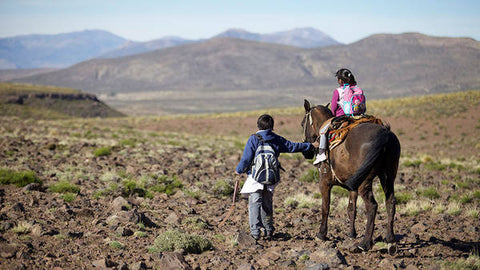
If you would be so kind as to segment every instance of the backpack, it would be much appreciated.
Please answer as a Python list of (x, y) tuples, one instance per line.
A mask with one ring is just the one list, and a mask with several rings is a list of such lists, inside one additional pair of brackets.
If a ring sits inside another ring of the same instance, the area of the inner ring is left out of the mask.
[(366, 111), (366, 99), (361, 88), (355, 85), (356, 86), (350, 87), (347, 83), (343, 87), (337, 88), (340, 98), (340, 104), (345, 114), (350, 116), (364, 114)]
[(280, 164), (275, 154), (273, 147), (258, 134), (254, 135), (259, 139), (260, 143), (257, 148), (255, 154), (254, 159), (252, 163), (252, 176), (254, 180), (262, 184), (267, 185), (272, 185), (278, 183), (280, 179), (280, 174), (279, 172)]

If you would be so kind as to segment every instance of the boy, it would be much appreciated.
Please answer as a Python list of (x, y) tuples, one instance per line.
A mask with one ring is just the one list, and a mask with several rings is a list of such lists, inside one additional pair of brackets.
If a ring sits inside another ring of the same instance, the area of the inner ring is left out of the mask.
[[(255, 155), (256, 150), (260, 142), (256, 135), (251, 135), (248, 140), (241, 159), (235, 170), (237, 174), (247, 173), (247, 179), (241, 190), (240, 194), (249, 194), (249, 220), (251, 235), (257, 241), (260, 237), (261, 229), (264, 229), (267, 240), (271, 240), (274, 232), (273, 219), (273, 193), (274, 189), (278, 183), (274, 185), (264, 185), (257, 182), (252, 178), (251, 165)], [(313, 144), (307, 142), (303, 143), (297, 143), (289, 141), (273, 132), (274, 122), (272, 116), (265, 114), (259, 117), (257, 121), (257, 126), (259, 130), (255, 132), (271, 145), (275, 152), (277, 159), (280, 153), (284, 153), (303, 152), (307, 151), (312, 147), (318, 147), (318, 141)]]

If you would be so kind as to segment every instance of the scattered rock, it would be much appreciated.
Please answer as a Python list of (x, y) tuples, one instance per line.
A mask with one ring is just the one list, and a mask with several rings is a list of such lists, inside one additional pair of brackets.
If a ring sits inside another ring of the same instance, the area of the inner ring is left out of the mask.
[(68, 232), (68, 236), (72, 238), (80, 238), (84, 236), (84, 233), (82, 232)]
[(410, 230), (413, 234), (420, 235), (427, 231), (428, 227), (425, 223), (419, 222), (421, 223), (417, 223), (410, 228)]
[(240, 265), (237, 269), (238, 270), (255, 270), (254, 266), (248, 263), (244, 263)]
[(2, 245), (4, 244), (0, 245), (0, 257), (7, 259), (15, 257), (17, 251), (15, 247), (10, 245)]
[(121, 226), (119, 226), (116, 230), (116, 234), (122, 236), (130, 236), (134, 234), (134, 233), (131, 229)]
[(417, 266), (413, 265), (407, 265), (405, 269), (406, 270), (418, 270), (419, 268)]
[(391, 270), (395, 270), (396, 268), (394, 264), (390, 259), (386, 258), (382, 260), (381, 260), (378, 266), (380, 269)]
[(247, 248), (256, 246), (256, 241), (249, 234), (242, 232), (240, 232), (236, 238), (236, 239), (238, 243), (241, 247), (247, 247)]
[(318, 250), (317, 250), (310, 254), (310, 261), (313, 262), (320, 263), (324, 263), (331, 267), (336, 268), (340, 267), (340, 265), (345, 264), (346, 264), (346, 262), (344, 256), (337, 250), (333, 248), (323, 248)]
[[(146, 270), (147, 268), (147, 264), (146, 266), (145, 262), (136, 262), (138, 263), (133, 263), (130, 267), (131, 270)], [(161, 268), (159, 269), (163, 269), (165, 268)]]
[(306, 270), (320, 270), (329, 269), (329, 265), (325, 263), (318, 263), (320, 264), (315, 264), (307, 267), (303, 269)]
[(158, 263), (157, 267), (160, 269), (171, 270), (190, 270), (192, 269), (190, 265), (186, 262), (184, 257), (181, 253), (177, 252), (163, 252), (162, 257)]
[(113, 200), (111, 204), (112, 210), (117, 211), (127, 211), (132, 208), (131, 207), (130, 203), (125, 199), (123, 197), (119, 196)]
[(174, 212), (173, 212), (168, 215), (168, 216), (165, 220), (166, 223), (169, 224), (176, 225), (180, 224), (180, 217)]
[(44, 192), (45, 190), (45, 188), (41, 185), (43, 184), (37, 183), (31, 183), (29, 184), (24, 187), (23, 188), (24, 191), (37, 191)]
[(23, 204), (19, 202), (15, 203), (11, 208), (13, 211), (20, 212), (25, 212), (25, 209)]

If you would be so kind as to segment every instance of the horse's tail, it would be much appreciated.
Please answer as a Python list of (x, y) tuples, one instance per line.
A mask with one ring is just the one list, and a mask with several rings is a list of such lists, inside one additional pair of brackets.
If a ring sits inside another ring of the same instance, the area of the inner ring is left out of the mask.
[(390, 141), (393, 134), (387, 126), (381, 130), (376, 137), (371, 146), (369, 152), (368, 152), (364, 161), (360, 167), (350, 178), (345, 181), (345, 185), (351, 190), (357, 190), (360, 185), (362, 184), (365, 179), (377, 162), (382, 156), (386, 151), (386, 146)]

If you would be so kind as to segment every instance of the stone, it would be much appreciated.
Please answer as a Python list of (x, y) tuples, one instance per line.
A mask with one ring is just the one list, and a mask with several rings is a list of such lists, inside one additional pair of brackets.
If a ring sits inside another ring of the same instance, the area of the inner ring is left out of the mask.
[(0, 245), (0, 257), (7, 259), (15, 257), (17, 251), (16, 248), (10, 245), (2, 245), (4, 244)]
[(410, 230), (413, 234), (420, 235), (427, 231), (427, 227), (428, 228), (426, 224), (419, 222), (421, 223), (417, 223), (410, 228)]
[(174, 212), (173, 212), (168, 215), (168, 216), (165, 220), (166, 223), (169, 224), (176, 225), (180, 224), (180, 217)]
[(31, 183), (29, 184), (24, 187), (23, 188), (24, 191), (41, 191), (41, 192), (45, 191), (45, 188), (39, 183)]
[[(131, 270), (145, 270), (147, 269), (147, 265), (143, 262), (136, 262), (138, 263), (133, 263), (130, 267)], [(165, 268), (161, 268), (159, 269), (163, 269)], [(167, 269), (166, 267), (165, 269)]]
[(111, 206), (112, 210), (119, 212), (120, 211), (128, 211), (131, 207), (130, 203), (124, 198), (120, 196), (119, 196), (112, 201)]
[(25, 209), (23, 204), (19, 202), (18, 202), (14, 204), (11, 209), (14, 211), (19, 212), (25, 212)]
[(395, 270), (396, 268), (394, 262), (387, 258), (386, 258), (382, 260), (381, 260), (378, 266), (380, 269), (391, 270)]
[(240, 265), (237, 269), (238, 270), (255, 270), (255, 268), (253, 267), (254, 266), (248, 263), (244, 263)]
[(308, 270), (320, 270), (329, 269), (329, 265), (325, 263), (318, 263), (320, 264), (315, 264), (307, 267), (303, 269)]
[(190, 270), (192, 269), (190, 265), (186, 262), (184, 257), (181, 253), (177, 252), (164, 252), (160, 260), (157, 265), (158, 269), (171, 270)]
[(318, 263), (324, 263), (331, 267), (336, 268), (337, 268), (341, 265), (346, 263), (344, 256), (337, 250), (333, 248), (320, 248), (322, 249), (317, 249), (317, 250), (310, 254), (310, 261)]
[(251, 235), (243, 232), (240, 232), (237, 237), (237, 241), (240, 246), (243, 247), (253, 247), (256, 245), (256, 241), (250, 236)]

